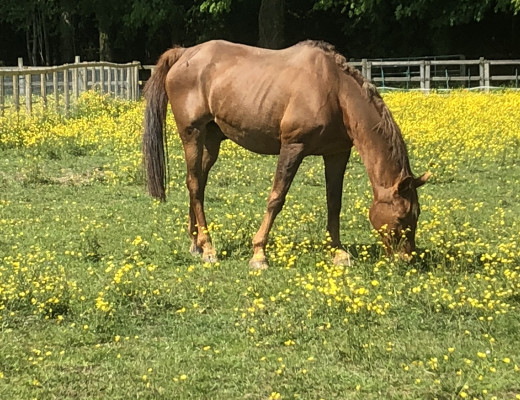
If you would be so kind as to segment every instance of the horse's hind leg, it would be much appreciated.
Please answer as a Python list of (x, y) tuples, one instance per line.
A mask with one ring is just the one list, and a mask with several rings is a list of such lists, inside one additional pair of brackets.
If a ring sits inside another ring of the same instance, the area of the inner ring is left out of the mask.
[(288, 144), (281, 147), (272, 189), (268, 199), (267, 211), (260, 227), (253, 240), (254, 254), (249, 264), (251, 269), (266, 269), (268, 265), (265, 253), (265, 247), (267, 243), (268, 234), (277, 215), (281, 210), (285, 201), (286, 195), (303, 158), (303, 144)]
[(350, 156), (350, 148), (347, 152), (328, 155), (323, 156), (325, 167), (327, 206), (328, 211), (327, 218), (327, 230), (330, 236), (331, 242), (331, 247), (335, 250), (334, 265), (341, 265), (350, 266), (352, 263), (350, 254), (343, 248), (340, 238), (340, 214), (341, 208), (343, 183), (345, 170)]
[(190, 252), (195, 255), (202, 255), (204, 261), (209, 262), (215, 262), (217, 259), (215, 250), (212, 244), (210, 236), (208, 231), (204, 209), (204, 195), (209, 171), (214, 164), (218, 156), (220, 144), (224, 137), (218, 128), (209, 125), (201, 129), (190, 127), (182, 130), (181, 137), (184, 149), (187, 168), (187, 172), (186, 183), (189, 191), (190, 199), (189, 224), (188, 228), (192, 243), (190, 247)]
[[(204, 203), (204, 195), (210, 169), (211, 169), (218, 157), (221, 143), (225, 138), (225, 137), (220, 129), (215, 123), (211, 122), (206, 127), (205, 139), (204, 141), (202, 159), (202, 170), (200, 183), (202, 192), (202, 203)], [(190, 253), (195, 256), (203, 255), (203, 248), (198, 243), (197, 221), (194, 209), (190, 205), (188, 230), (191, 240)], [(216, 260), (216, 256), (212, 257)]]

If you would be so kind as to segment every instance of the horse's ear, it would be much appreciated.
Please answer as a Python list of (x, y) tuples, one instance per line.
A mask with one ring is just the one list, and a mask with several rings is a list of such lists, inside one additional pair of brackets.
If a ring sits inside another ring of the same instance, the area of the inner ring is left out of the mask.
[(414, 179), (414, 187), (417, 188), (425, 184), (432, 174), (429, 172), (427, 172), (422, 175), (421, 176)]
[(408, 176), (404, 178), (398, 183), (397, 188), (397, 193), (402, 194), (406, 193), (409, 189), (415, 189), (425, 184), (430, 177), (432, 173), (428, 172), (420, 176), (421, 177), (413, 178), (412, 176)]
[(399, 182), (397, 187), (397, 191), (399, 194), (403, 194), (407, 192), (409, 190), (413, 188), (414, 182), (414, 178), (411, 176), (407, 176)]

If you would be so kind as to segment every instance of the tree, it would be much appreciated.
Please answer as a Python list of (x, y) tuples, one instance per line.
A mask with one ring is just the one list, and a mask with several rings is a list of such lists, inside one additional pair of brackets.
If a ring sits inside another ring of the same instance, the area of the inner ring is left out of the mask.
[[(364, 32), (364, 40), (374, 51), (362, 54), (363, 57), (369, 56), (388, 57), (406, 53), (411, 54), (426, 53), (435, 54), (464, 52), (468, 48), (468, 43), (460, 41), (461, 30), (475, 30), (477, 34), (483, 35), (475, 25), (491, 19), (508, 23), (510, 27), (511, 44), (515, 42), (516, 32), (514, 15), (520, 13), (520, 0), (462, 0), (456, 1), (444, 0), (317, 0), (313, 10), (340, 13), (345, 16), (342, 30), (346, 36), (355, 40), (359, 37), (359, 31)], [(483, 42), (492, 43), (484, 35)], [(379, 38), (380, 46), (374, 38)], [(514, 20), (506, 22), (510, 17)], [(488, 33), (488, 37), (494, 36)]]
[(122, 0), (113, 0), (109, 1), (103, 0), (78, 0), (79, 13), (84, 17), (92, 15), (97, 25), (98, 35), (99, 61), (113, 61), (112, 45), (114, 32), (122, 25), (122, 15), (124, 11), (127, 3)]
[(18, 30), (25, 32), (26, 36), (26, 45), (28, 58), (31, 65), (47, 65), (51, 62), (50, 37), (54, 32), (53, 28), (55, 24), (58, 7), (54, 0), (3, 0), (0, 4), (0, 21), (8, 22)]
[(274, 49), (278, 49), (284, 46), (284, 35), (285, 17), (284, 0), (262, 0), (260, 5), (258, 21), (259, 31), (259, 38), (258, 42), (259, 46)]
[(271, 48), (279, 48), (306, 39), (326, 40), (336, 45), (338, 50), (350, 57), (396, 57), (441, 54), (465, 54), (469, 56), (520, 57), (520, 0), (250, 0), (0, 0), (0, 32), (11, 39), (0, 44), (0, 54), (4, 60), (16, 61), (24, 41), (28, 60), (31, 65), (71, 62), (76, 54), (85, 59), (123, 61), (138, 59), (144, 62), (153, 62), (164, 49), (174, 44), (190, 46), (203, 41), (218, 38)]
[(148, 59), (151, 53), (162, 52), (165, 48), (181, 42), (183, 38), (185, 30), (187, 5), (181, 1), (163, 0), (132, 0), (123, 18), (125, 27), (129, 31), (137, 32), (145, 37), (146, 55)]
[[(269, 48), (282, 48), (285, 44), (284, 38), (285, 16), (285, 0), (261, 0), (258, 13), (258, 28), (259, 36), (257, 42), (259, 46)], [(232, 0), (204, 0), (200, 6), (200, 11), (218, 16), (224, 13), (228, 13), (232, 11), (232, 7), (238, 0), (233, 3)]]

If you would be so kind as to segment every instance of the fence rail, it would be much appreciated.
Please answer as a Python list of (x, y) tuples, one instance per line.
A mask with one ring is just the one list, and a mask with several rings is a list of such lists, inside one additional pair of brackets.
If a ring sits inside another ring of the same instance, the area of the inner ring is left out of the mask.
[(29, 67), (23, 66), (23, 61), (19, 59), (18, 67), (0, 67), (0, 114), (5, 108), (12, 107), (19, 111), (23, 99), (27, 110), (31, 114), (35, 98), (39, 97), (45, 109), (51, 102), (57, 111), (68, 112), (72, 102), (76, 101), (82, 92), (93, 89), (116, 96), (128, 99), (135, 100), (139, 97), (139, 74), (140, 62), (135, 62), (124, 64), (118, 64), (103, 62), (80, 62), (78, 56), (75, 63), (52, 67)]

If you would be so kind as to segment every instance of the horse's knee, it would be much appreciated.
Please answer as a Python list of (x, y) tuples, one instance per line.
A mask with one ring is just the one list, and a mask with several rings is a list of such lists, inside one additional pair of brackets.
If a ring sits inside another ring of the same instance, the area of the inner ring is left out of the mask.
[(284, 196), (276, 195), (271, 195), (268, 200), (268, 204), (267, 207), (268, 211), (276, 214), (280, 212), (282, 209), (285, 203), (285, 198)]
[(191, 174), (187, 174), (189, 175), (186, 178), (186, 185), (188, 189), (191, 199), (191, 197), (195, 198), (199, 198), (201, 193), (202, 185), (199, 178)]

